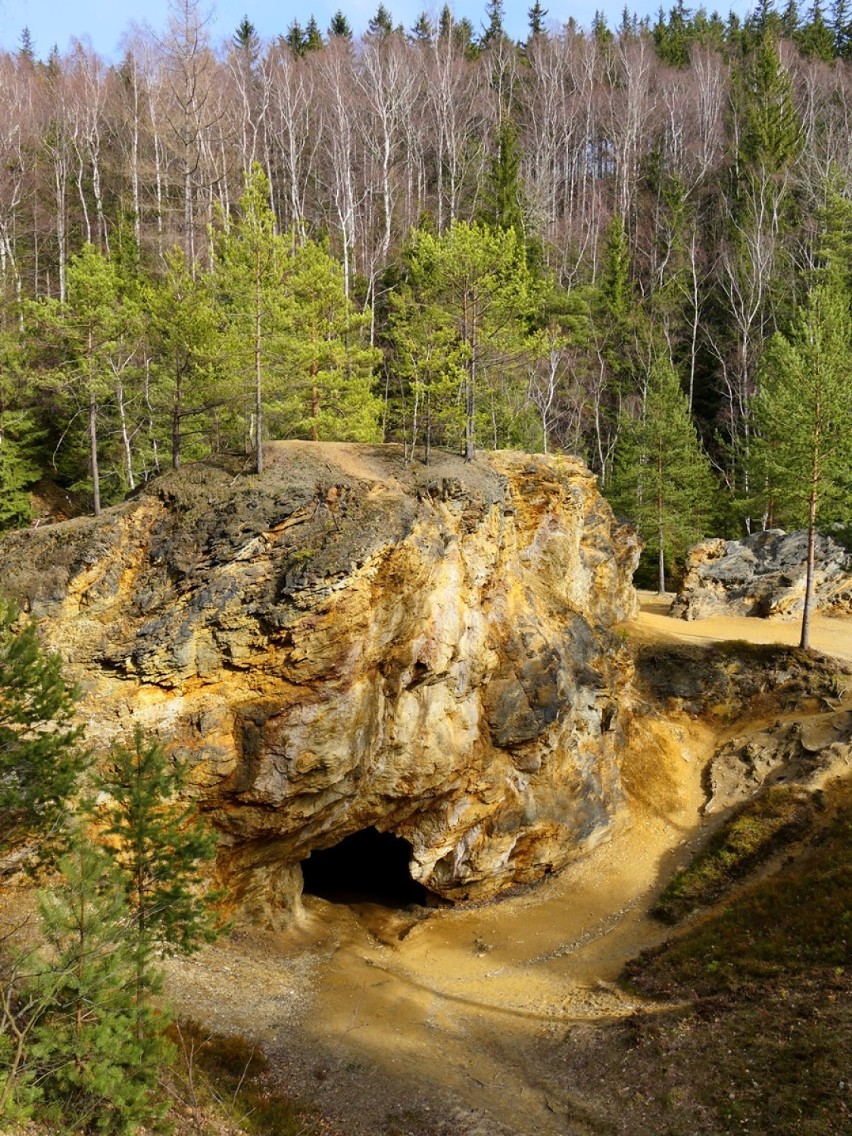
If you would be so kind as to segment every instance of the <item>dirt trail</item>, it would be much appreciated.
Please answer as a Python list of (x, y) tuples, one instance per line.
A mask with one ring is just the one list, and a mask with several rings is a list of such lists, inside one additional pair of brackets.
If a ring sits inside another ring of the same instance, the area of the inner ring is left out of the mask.
[[(685, 718), (640, 726), (631, 741), (636, 761), (635, 794), (611, 837), (581, 861), (536, 888), (486, 906), (416, 913), (390, 910), (366, 903), (351, 908), (307, 897), (305, 926), (287, 935), (241, 937), (212, 949), (197, 961), (170, 964), (170, 992), (182, 1010), (219, 1028), (261, 1037), (297, 1091), (310, 1092), (353, 1133), (476, 1134), (512, 1133), (524, 1136), (579, 1136), (600, 1130), (582, 1102), (541, 1079), (535, 1056), (541, 1045), (563, 1037), (573, 1022), (624, 1017), (640, 1008), (612, 984), (627, 959), (666, 934), (644, 915), (659, 878), (687, 856), (698, 831), (701, 771), (716, 742), (709, 729)], [(668, 619), (663, 601), (648, 594), (627, 633), (640, 640), (704, 642), (725, 638), (796, 643), (797, 625), (728, 618), (689, 623)], [(852, 661), (852, 623), (817, 618), (812, 633), (815, 648)]]

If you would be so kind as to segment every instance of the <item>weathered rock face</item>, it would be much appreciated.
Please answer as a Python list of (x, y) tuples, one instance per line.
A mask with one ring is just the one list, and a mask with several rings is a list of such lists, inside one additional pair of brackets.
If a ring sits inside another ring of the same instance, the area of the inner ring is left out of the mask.
[(617, 525), (588, 471), (574, 460), (485, 453), (468, 465), (444, 455), (434, 466), (405, 468), (397, 448), (283, 443), (270, 447), (263, 479), (203, 464), (164, 477), (141, 495), (104, 515), (11, 535), (0, 547), (0, 589), (29, 607), (83, 689), (91, 736), (101, 742), (127, 734), (137, 722), (157, 734), (178, 760), (190, 762), (200, 802), (222, 834), (221, 870), (243, 917), (276, 927), (298, 912), (302, 858), (370, 825), (403, 837), (412, 845), (411, 875), (447, 899), (489, 896), (557, 868), (603, 835), (621, 803), (618, 763), (619, 700), (630, 666), (610, 628), (635, 612), (632, 577), (639, 551), (633, 532)]
[(708, 800), (705, 806), (705, 813), (717, 812), (753, 797), (760, 789), (782, 782), (794, 782), (811, 790), (821, 787), (829, 777), (847, 776), (852, 768), (852, 710), (841, 709), (808, 722), (777, 720), (773, 725), (747, 738), (732, 738), (717, 751), (706, 770)]
[[(792, 616), (802, 613), (805, 589), (807, 534), (804, 530), (788, 534), (778, 529), (753, 534), (741, 541), (709, 540), (694, 547), (688, 556), (683, 584), (670, 613), (688, 620), (705, 618), (713, 615)], [(816, 609), (828, 614), (852, 614), (852, 556), (829, 537), (817, 535), (815, 587)]]

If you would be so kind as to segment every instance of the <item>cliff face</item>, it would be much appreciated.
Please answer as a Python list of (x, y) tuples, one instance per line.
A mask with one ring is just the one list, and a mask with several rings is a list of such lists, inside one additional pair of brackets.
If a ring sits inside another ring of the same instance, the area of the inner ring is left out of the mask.
[(446, 899), (483, 898), (556, 869), (603, 835), (619, 807), (619, 697), (630, 667), (610, 627), (635, 612), (631, 578), (639, 550), (633, 534), (616, 524), (590, 473), (576, 460), (484, 453), (468, 465), (443, 454), (435, 466), (405, 469), (397, 448), (281, 443), (268, 449), (268, 472), (261, 479), (206, 465), (167, 475), (133, 500), (101, 516), (14, 534), (0, 545), (0, 589), (28, 606), (82, 688), (91, 736), (97, 743), (128, 734), (136, 722), (156, 733), (177, 759), (191, 763), (198, 799), (222, 834), (221, 870), (242, 917), (276, 927), (298, 912), (302, 858), (370, 825), (410, 842), (412, 876)]

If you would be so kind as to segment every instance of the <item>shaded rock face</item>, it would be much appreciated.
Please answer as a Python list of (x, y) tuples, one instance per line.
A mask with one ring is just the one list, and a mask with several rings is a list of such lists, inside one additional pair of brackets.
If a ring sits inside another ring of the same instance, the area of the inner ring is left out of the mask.
[(158, 736), (177, 760), (190, 763), (199, 801), (221, 834), (220, 869), (241, 918), (275, 928), (298, 916), (302, 858), (368, 826), (410, 842), (412, 877), (445, 899), (485, 898), (554, 870), (601, 838), (621, 804), (619, 773), (620, 701), (631, 667), (610, 627), (636, 610), (631, 580), (640, 549), (632, 531), (617, 524), (587, 470), (574, 460), (485, 453), (468, 465), (446, 455), (430, 468), (404, 466), (397, 448), (294, 443), (271, 445), (262, 479), (203, 464), (165, 476), (139, 496), (102, 516), (11, 535), (0, 547), (0, 588), (30, 608), (82, 687), (92, 740), (105, 743), (141, 725)]
[[(708, 540), (693, 548), (687, 560), (683, 584), (671, 608), (671, 615), (689, 620), (717, 615), (774, 616), (795, 616), (803, 611), (806, 572), (807, 534), (805, 530), (787, 534), (780, 529), (755, 533), (741, 541)], [(852, 614), (852, 556), (830, 538), (818, 534), (815, 557), (815, 609), (828, 614)]]

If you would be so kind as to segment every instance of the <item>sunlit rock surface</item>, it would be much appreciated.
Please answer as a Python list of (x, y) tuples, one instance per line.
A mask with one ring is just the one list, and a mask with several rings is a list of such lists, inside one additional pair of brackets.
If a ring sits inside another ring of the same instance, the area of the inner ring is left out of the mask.
[[(689, 620), (718, 615), (780, 617), (800, 615), (803, 610), (806, 578), (807, 534), (805, 530), (789, 533), (775, 529), (756, 533), (740, 541), (706, 540), (692, 549), (687, 559), (683, 584), (671, 608), (671, 615)], [(852, 615), (852, 556), (828, 536), (817, 534), (815, 552), (815, 609), (826, 614)]]
[(412, 847), (411, 875), (436, 895), (452, 900), (487, 897), (555, 870), (603, 837), (622, 803), (618, 764), (623, 692), (631, 666), (611, 628), (636, 610), (631, 580), (639, 550), (631, 530), (617, 524), (588, 470), (572, 459), (483, 452), (471, 463), (440, 454), (431, 466), (404, 465), (399, 448), (291, 442), (270, 446), (263, 478), (210, 464), (167, 474), (132, 500), (103, 514), (12, 535), (0, 545), (0, 588), (30, 609), (84, 691), (84, 709), (96, 744), (127, 735), (137, 722), (157, 735), (178, 760), (190, 763), (200, 804), (222, 834), (220, 869), (239, 917), (276, 927), (298, 915), (302, 858), (370, 825), (405, 838)]

